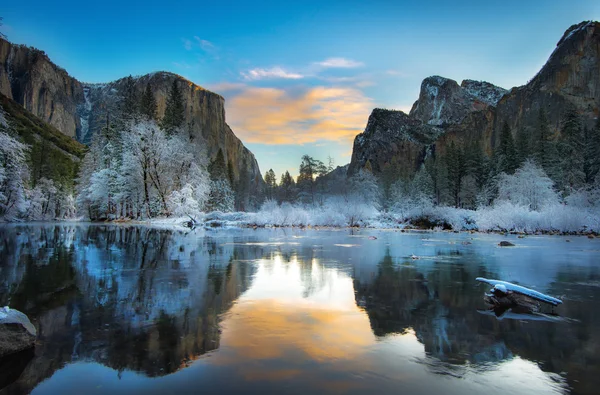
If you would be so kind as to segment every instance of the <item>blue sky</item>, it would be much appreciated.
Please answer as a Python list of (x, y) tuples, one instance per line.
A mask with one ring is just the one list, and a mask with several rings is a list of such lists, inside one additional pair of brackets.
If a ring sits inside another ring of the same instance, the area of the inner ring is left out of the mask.
[(504, 1), (500, 2), (420, 1), (345, 1), (251, 2), (221, 1), (136, 2), (116, 1), (92, 2), (43, 1), (11, 2), (1, 8), (0, 14), (4, 19), (3, 31), (12, 42), (34, 46), (46, 51), (52, 60), (80, 80), (88, 82), (106, 82), (129, 74), (138, 75), (159, 70), (173, 71), (225, 97), (228, 122), (234, 131), (255, 154), (263, 173), (271, 167), (279, 175), (286, 170), (297, 175), (301, 154), (307, 153), (324, 160), (331, 155), (339, 166), (349, 162), (354, 136), (363, 131), (372, 107), (384, 107), (408, 111), (417, 97), (422, 79), (431, 75), (440, 75), (460, 81), (466, 78), (488, 81), (506, 88), (525, 84), (546, 61), (564, 31), (571, 25), (584, 20), (600, 20), (600, 1)]

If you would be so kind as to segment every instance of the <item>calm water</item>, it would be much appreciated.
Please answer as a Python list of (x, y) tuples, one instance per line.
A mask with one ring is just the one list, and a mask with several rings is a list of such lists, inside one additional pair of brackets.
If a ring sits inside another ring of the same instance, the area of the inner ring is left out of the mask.
[[(600, 239), (571, 237), (526, 237), (440, 233), (405, 233), (386, 231), (243, 230), (182, 232), (132, 226), (70, 225), (0, 226), (0, 306), (7, 304), (28, 314), (40, 331), (35, 352), (20, 354), (0, 362), (0, 394), (91, 394), (282, 393), (364, 393), (461, 394), (600, 393)], [(490, 287), (474, 282), (477, 275), (514, 281), (566, 299), (556, 311), (562, 319), (543, 321), (503, 318), (486, 314), (482, 294)], [(505, 238), (518, 244), (516, 248), (500, 248), (495, 245)]]

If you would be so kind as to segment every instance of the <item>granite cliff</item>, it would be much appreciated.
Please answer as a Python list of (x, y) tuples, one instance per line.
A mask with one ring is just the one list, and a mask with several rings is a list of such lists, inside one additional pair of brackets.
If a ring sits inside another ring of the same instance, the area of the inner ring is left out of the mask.
[(422, 82), (419, 97), (408, 115), (400, 111), (375, 109), (370, 116), (365, 131), (355, 138), (349, 174), (353, 174), (369, 161), (374, 171), (379, 172), (389, 165), (396, 165), (410, 172), (416, 170), (427, 156), (443, 152), (452, 140), (460, 143), (479, 141), (488, 155), (494, 150), (502, 124), (506, 121), (515, 135), (520, 128), (532, 134), (537, 127), (540, 109), (545, 109), (552, 133), (559, 133), (561, 119), (566, 109), (574, 107), (586, 124), (591, 125), (599, 114), (600, 104), (600, 22), (583, 22), (569, 28), (559, 41), (556, 48), (544, 66), (526, 85), (506, 90), (485, 82), (465, 80), (459, 85), (456, 81), (438, 76), (428, 77)]
[[(121, 96), (121, 89), (124, 85), (124, 79), (102, 84), (88, 84), (80, 82), (71, 76), (63, 69), (54, 64), (44, 52), (27, 46), (13, 44), (0, 38), (0, 93), (20, 104), (29, 111), (66, 135), (74, 138), (83, 143), (89, 144), (92, 136), (106, 121), (106, 114), (114, 111)], [(185, 124), (191, 136), (201, 136), (207, 142), (207, 151), (210, 159), (214, 159), (221, 148), (227, 162), (232, 161), (235, 179), (242, 174), (247, 174), (254, 189), (262, 187), (263, 181), (258, 164), (254, 156), (235, 135), (226, 122), (223, 97), (207, 90), (175, 74), (164, 72), (157, 72), (135, 78), (136, 88), (140, 94), (149, 82), (157, 102), (157, 114), (159, 118), (163, 117), (168, 91), (176, 79), (184, 96), (185, 108)]]

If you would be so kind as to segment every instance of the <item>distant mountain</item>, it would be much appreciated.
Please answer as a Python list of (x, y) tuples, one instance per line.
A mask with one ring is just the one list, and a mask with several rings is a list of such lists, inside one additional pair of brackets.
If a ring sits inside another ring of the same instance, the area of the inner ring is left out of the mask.
[(355, 138), (352, 157), (348, 173), (352, 175), (369, 162), (375, 172), (381, 172), (386, 166), (394, 164), (409, 172), (418, 169), (427, 155), (444, 152), (451, 141), (462, 143), (480, 140), (484, 150), (489, 156), (497, 144), (500, 131), (506, 121), (510, 127), (514, 137), (520, 128), (532, 134), (537, 127), (540, 108), (545, 110), (552, 133), (558, 133), (564, 112), (573, 107), (586, 125), (591, 126), (600, 112), (600, 22), (583, 22), (569, 28), (559, 41), (556, 48), (543, 68), (526, 85), (506, 91), (489, 83), (465, 80), (459, 86), (456, 81), (438, 76), (428, 77), (422, 83), (419, 97), (408, 115), (401, 111), (374, 109), (369, 118), (365, 131)]
[[(94, 133), (98, 131), (106, 121), (106, 116), (114, 112), (121, 97), (125, 78), (104, 84), (87, 84), (79, 81), (72, 77), (63, 69), (54, 64), (43, 51), (22, 45), (16, 45), (0, 38), (0, 93), (20, 104), (32, 113), (59, 130), (65, 135), (88, 145)], [(263, 181), (258, 164), (254, 156), (235, 135), (225, 120), (224, 100), (222, 96), (209, 91), (175, 74), (166, 72), (157, 72), (135, 78), (135, 88), (140, 94), (149, 82), (157, 102), (157, 112), (159, 119), (164, 115), (167, 94), (175, 79), (183, 95), (185, 106), (185, 124), (191, 136), (201, 136), (207, 142), (207, 151), (210, 159), (214, 159), (221, 148), (226, 162), (232, 162), (234, 176), (237, 180), (241, 174), (247, 174), (253, 190), (262, 188)]]

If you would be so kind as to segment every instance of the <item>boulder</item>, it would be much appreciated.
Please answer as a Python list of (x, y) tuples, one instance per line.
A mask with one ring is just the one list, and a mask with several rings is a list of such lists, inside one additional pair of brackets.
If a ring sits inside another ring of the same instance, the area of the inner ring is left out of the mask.
[(501, 241), (498, 245), (498, 246), (503, 247), (511, 247), (516, 245), (508, 241)]
[(19, 311), (8, 307), (0, 308), (0, 357), (8, 355), (33, 347), (35, 343), (37, 333), (35, 328), (26, 315)]

